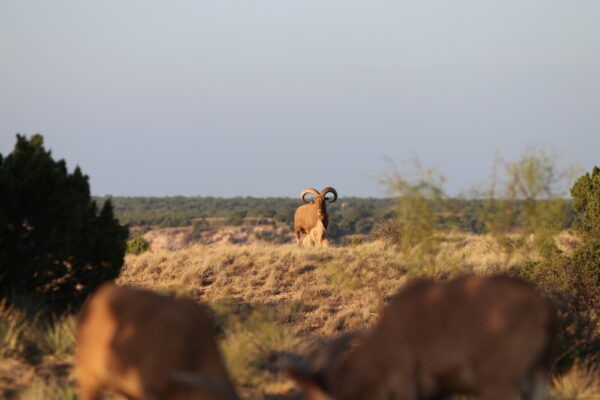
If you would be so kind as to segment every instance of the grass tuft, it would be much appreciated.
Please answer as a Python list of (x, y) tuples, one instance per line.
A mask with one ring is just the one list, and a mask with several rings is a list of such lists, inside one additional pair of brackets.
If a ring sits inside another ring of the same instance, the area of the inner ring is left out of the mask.
[(75, 387), (69, 382), (61, 381), (54, 379), (46, 380), (39, 378), (35, 378), (28, 387), (19, 393), (17, 397), (18, 400), (76, 400), (77, 398)]
[(74, 353), (76, 326), (76, 317), (73, 315), (67, 315), (62, 317), (54, 318), (37, 329), (36, 334), (36, 341), (40, 349), (44, 354), (60, 356)]
[(22, 344), (29, 330), (31, 323), (24, 312), (18, 309), (14, 305), (9, 305), (5, 298), (4, 300), (0, 300), (0, 357), (12, 356), (21, 350)]
[(556, 377), (552, 380), (552, 388), (550, 394), (553, 400), (600, 400), (600, 367), (585, 367), (576, 365), (563, 375)]

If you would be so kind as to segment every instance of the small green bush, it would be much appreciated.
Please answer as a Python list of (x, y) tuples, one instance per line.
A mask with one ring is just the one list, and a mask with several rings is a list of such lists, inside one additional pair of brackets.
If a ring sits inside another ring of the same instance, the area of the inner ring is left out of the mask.
[(210, 223), (205, 219), (207, 218), (201, 218), (193, 221), (192, 224), (193, 231), (196, 233), (200, 233), (210, 229)]
[(358, 246), (363, 244), (363, 240), (361, 238), (353, 237), (349, 244), (351, 246)]
[(273, 231), (257, 231), (253, 233), (255, 234), (254, 235), (258, 240), (262, 240), (267, 242), (271, 242), (275, 239), (275, 235)]
[(143, 236), (137, 236), (127, 242), (127, 254), (139, 255), (147, 251), (151, 248), (150, 242), (146, 240)]
[(402, 243), (403, 227), (402, 223), (394, 219), (390, 219), (378, 222), (375, 226), (370, 235), (372, 240), (381, 240), (391, 245), (398, 246)]
[(225, 224), (228, 225), (238, 226), (243, 224), (245, 219), (247, 215), (247, 211), (236, 211), (232, 213), (231, 213), (229, 217), (226, 219)]

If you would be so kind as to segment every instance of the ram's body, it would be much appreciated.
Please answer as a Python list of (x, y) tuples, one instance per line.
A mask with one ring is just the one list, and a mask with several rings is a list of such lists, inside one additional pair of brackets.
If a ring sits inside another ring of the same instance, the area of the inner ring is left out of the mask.
[(311, 188), (305, 189), (301, 194), (301, 199), (306, 202), (305, 197), (308, 193), (314, 196), (311, 202), (298, 207), (295, 213), (294, 220), (294, 227), (297, 241), (300, 245), (302, 235), (305, 235), (304, 244), (328, 245), (327, 230), (329, 220), (326, 207), (327, 200), (325, 196), (328, 193), (333, 193), (334, 197), (330, 202), (334, 202), (337, 198), (337, 192), (332, 187), (328, 187), (319, 192)]
[(295, 232), (298, 241), (299, 243), (303, 234), (304, 236), (303, 243), (311, 245), (327, 244), (327, 234), (328, 218), (323, 202), (323, 210), (318, 203), (311, 203), (300, 206), (296, 211), (294, 220)]
[(352, 350), (343, 355), (336, 353), (316, 371), (305, 368), (292, 368), (292, 373), (305, 390), (306, 398), (311, 400), (392, 399), (411, 400), (443, 397), (453, 394), (475, 395), (483, 399), (514, 399), (519, 392), (527, 399), (543, 398), (546, 377), (552, 360), (552, 351), (555, 335), (555, 317), (552, 307), (529, 286), (522, 281), (505, 277), (469, 277), (443, 284), (426, 281), (415, 281), (396, 295), (373, 330)]
[(237, 397), (227, 373), (211, 329), (211, 324), (206, 311), (191, 300), (169, 298), (147, 291), (132, 289), (106, 284), (93, 294), (86, 303), (80, 317), (77, 335), (77, 379), (82, 400), (99, 400), (103, 390), (108, 389), (122, 394), (131, 399), (209, 399), (229, 400)]

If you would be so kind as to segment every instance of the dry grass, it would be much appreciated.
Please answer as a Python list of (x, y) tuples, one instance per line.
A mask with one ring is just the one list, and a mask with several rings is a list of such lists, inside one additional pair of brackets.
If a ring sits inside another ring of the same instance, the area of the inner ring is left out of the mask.
[(552, 384), (551, 397), (555, 400), (600, 400), (600, 369), (580, 366), (575, 366), (565, 374), (554, 378)]
[(288, 315), (291, 327), (299, 334), (314, 333), (328, 336), (344, 330), (364, 327), (374, 322), (383, 301), (398, 290), (410, 276), (423, 275), (444, 279), (468, 273), (484, 274), (498, 272), (508, 267), (518, 266), (525, 256), (514, 255), (508, 264), (499, 262), (500, 250), (492, 238), (455, 234), (443, 241), (439, 252), (434, 261), (425, 268), (415, 262), (416, 256), (398, 253), (395, 249), (378, 242), (344, 247), (314, 248), (301, 248), (295, 245), (210, 246), (197, 245), (176, 251), (161, 250), (128, 257), (118, 282), (125, 285), (139, 286), (190, 297), (213, 305), (225, 302), (252, 308), (258, 305), (286, 306), (299, 315)]
[(355, 246), (320, 248), (300, 248), (296, 245), (273, 245), (225, 246), (195, 245), (175, 251), (159, 250), (135, 256), (128, 256), (119, 280), (121, 284), (139, 286), (189, 295), (194, 298), (212, 303), (222, 298), (234, 298), (247, 303), (278, 303), (288, 301), (300, 301), (316, 297), (320, 303), (340, 303), (346, 307), (368, 295), (372, 296), (376, 283), (379, 287), (375, 290), (388, 296), (401, 286), (407, 275), (426, 275), (439, 278), (467, 273), (489, 274), (520, 266), (526, 261), (538, 258), (538, 253), (530, 246), (524, 246), (509, 253), (490, 236), (450, 233), (439, 239), (439, 250), (428, 266), (420, 265), (418, 247), (413, 254), (401, 253), (379, 242), (366, 243)]
[(154, 249), (178, 250), (187, 247), (196, 243), (202, 243), (207, 245), (224, 246), (228, 246), (232, 244), (240, 244), (247, 245), (268, 243), (266, 239), (270, 239), (272, 242), (281, 243), (295, 241), (295, 236), (288, 224), (273, 221), (273, 224), (259, 225), (253, 225), (245, 224), (237, 226), (221, 225), (215, 219), (211, 219), (211, 224), (207, 227), (200, 230), (196, 230), (189, 226), (169, 228), (156, 228), (144, 233), (144, 238), (149, 241)]
[(386, 290), (396, 289), (402, 274), (394, 269), (397, 256), (390, 251), (382, 250), (375, 261), (372, 254), (374, 247), (338, 248), (313, 248), (301, 249), (294, 245), (274, 246), (242, 246), (216, 247), (199, 245), (174, 252), (161, 251), (128, 258), (118, 283), (152, 288), (161, 291), (187, 295), (210, 304), (231, 303), (252, 308), (257, 305), (301, 304), (302, 321), (294, 324), (309, 332), (316, 330), (323, 333), (324, 326), (343, 308), (348, 311), (355, 309), (363, 310), (373, 303), (373, 293), (370, 287), (363, 287), (359, 290), (345, 291), (341, 284), (353, 281), (357, 274), (368, 275), (376, 272), (380, 280), (385, 282)]
[(76, 319), (73, 315), (42, 321), (35, 312), (33, 318), (28, 318), (25, 312), (3, 302), (0, 307), (0, 398), (31, 399), (71, 399), (74, 392), (71, 374), (74, 347)]
[(36, 377), (25, 389), (16, 395), (16, 399), (21, 400), (77, 400), (76, 391), (73, 384), (60, 379), (54, 378), (45, 379)]
[(439, 240), (436, 253), (425, 259), (419, 248), (404, 254), (378, 241), (354, 246), (319, 248), (290, 245), (211, 246), (197, 245), (175, 251), (160, 250), (128, 257), (118, 282), (123, 285), (140, 286), (166, 293), (188, 296), (212, 306), (221, 336), (221, 344), (229, 368), (246, 398), (258, 398), (262, 393), (277, 394), (290, 390), (292, 383), (269, 365), (272, 354), (283, 351), (307, 354), (313, 352), (327, 339), (348, 330), (367, 328), (375, 322), (386, 301), (412, 276), (427, 276), (446, 280), (466, 273), (491, 274), (518, 267), (528, 260), (537, 257), (536, 251), (526, 245), (508, 254), (492, 237), (452, 233)]
[[(266, 396), (289, 393), (295, 386), (273, 363), (278, 352), (292, 352), (307, 355), (317, 352), (329, 338), (345, 331), (368, 327), (375, 323), (386, 301), (411, 277), (423, 275), (446, 280), (466, 273), (489, 274), (519, 267), (529, 260), (539, 257), (535, 249), (526, 243), (513, 249), (500, 245), (492, 236), (452, 233), (436, 239), (436, 251), (427, 255), (418, 247), (404, 254), (378, 241), (351, 246), (322, 248), (300, 248), (296, 245), (196, 245), (175, 251), (161, 250), (128, 256), (117, 283), (186, 296), (211, 305), (219, 341), (229, 369), (245, 399), (260, 399)], [(5, 389), (4, 394), (16, 399), (73, 399), (74, 393), (70, 367), (72, 363), (74, 317), (67, 317), (48, 325), (26, 320), (16, 311), (5, 306), (0, 308), (0, 342), (7, 357), (0, 361), (0, 385)], [(553, 398), (558, 399), (597, 399), (599, 381), (596, 370), (575, 369), (564, 376), (554, 379)], [(568, 251), (578, 239), (564, 232), (555, 239), (559, 246)], [(24, 343), (35, 342), (39, 360), (25, 360)]]
[(30, 324), (24, 312), (11, 305), (8, 305), (7, 301), (4, 299), (0, 301), (0, 356), (4, 357), (12, 355), (18, 351), (27, 333)]

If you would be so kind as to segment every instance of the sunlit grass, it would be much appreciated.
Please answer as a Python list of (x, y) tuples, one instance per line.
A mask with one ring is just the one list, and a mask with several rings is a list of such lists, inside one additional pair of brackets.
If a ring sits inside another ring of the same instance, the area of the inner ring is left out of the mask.
[(600, 367), (591, 367), (575, 366), (565, 374), (554, 378), (552, 384), (551, 396), (553, 400), (600, 400)]
[[(431, 264), (424, 267), (418, 247), (403, 251), (380, 242), (367, 242), (350, 246), (322, 248), (301, 248), (295, 245), (208, 246), (198, 245), (175, 251), (157, 251), (128, 256), (118, 283), (130, 286), (141, 286), (163, 293), (186, 296), (209, 305), (213, 311), (216, 334), (228, 368), (244, 399), (260, 399), (266, 394), (279, 395), (292, 391), (295, 385), (275, 364), (276, 354), (286, 352), (307, 355), (317, 353), (323, 343), (342, 332), (370, 327), (375, 323), (388, 299), (414, 276), (425, 276), (445, 280), (468, 273), (489, 274), (520, 268), (526, 261), (540, 257), (535, 249), (523, 245), (506, 258), (505, 249), (491, 236), (460, 233), (446, 233), (437, 238), (438, 251), (430, 258)], [(33, 361), (44, 364), (51, 358), (70, 364), (73, 359), (76, 316), (68, 316), (42, 321), (38, 319), (28, 320), (24, 313), (4, 303), (0, 303), (0, 343), (3, 355), (8, 357), (25, 372), (14, 376), (17, 399), (71, 399), (75, 396), (71, 376), (54, 374), (50, 368), (43, 377)], [(600, 383), (595, 370), (578, 369), (554, 379), (552, 393), (553, 399), (593, 399)], [(37, 360), (26, 360), (24, 342), (33, 343), (39, 354)], [(570, 234), (561, 234), (556, 240), (567, 249), (578, 239)]]

